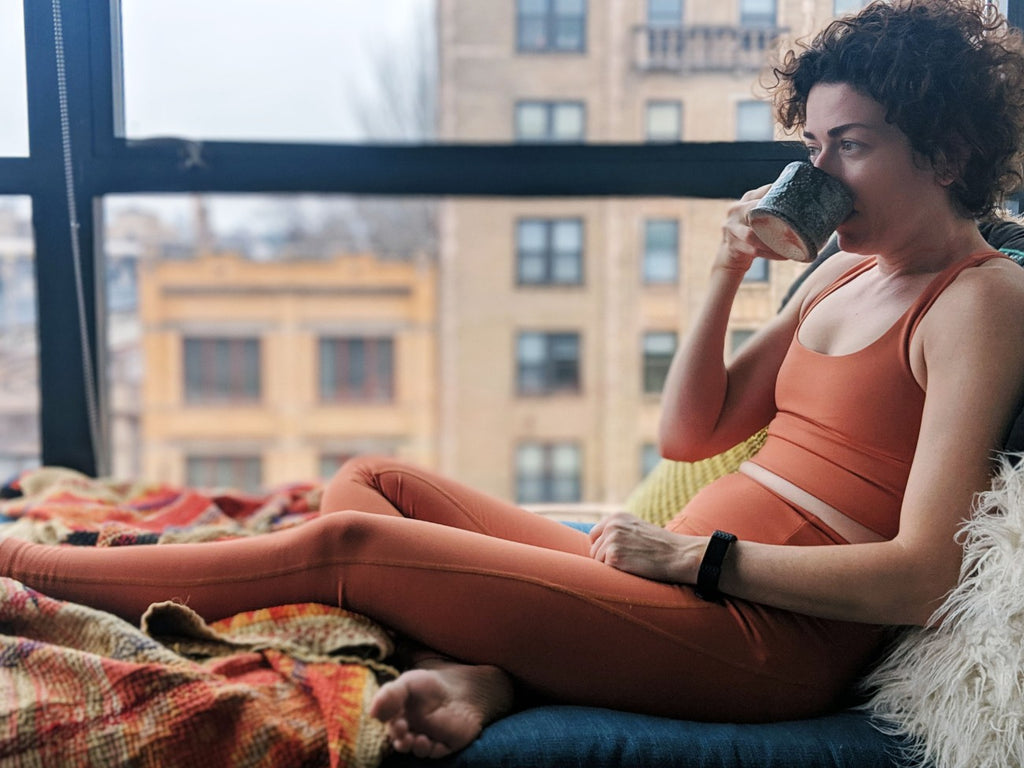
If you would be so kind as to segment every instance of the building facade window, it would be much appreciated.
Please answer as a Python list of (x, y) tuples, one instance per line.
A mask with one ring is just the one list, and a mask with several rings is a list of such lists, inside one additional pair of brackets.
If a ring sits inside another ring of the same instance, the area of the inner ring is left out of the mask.
[(774, 137), (774, 124), (771, 105), (767, 102), (751, 100), (737, 102), (736, 109), (736, 141), (771, 141)]
[(673, 331), (645, 332), (643, 339), (642, 385), (644, 394), (658, 394), (662, 392), (669, 368), (677, 346), (677, 334)]
[(752, 283), (763, 283), (769, 281), (770, 273), (770, 260), (763, 257), (755, 257), (750, 268), (744, 275), (743, 282)]
[(752, 329), (734, 329), (729, 333), (730, 351), (733, 355), (754, 335), (756, 331)]
[(320, 339), (319, 345), (320, 359), (320, 399), (324, 402), (391, 402), (394, 397), (394, 340), (389, 337), (334, 337)]
[(518, 446), (516, 454), (516, 502), (522, 504), (549, 503), (574, 503), (582, 500), (582, 465), (580, 448), (576, 443), (561, 442), (557, 443), (524, 443)]
[(866, 0), (833, 0), (833, 14), (837, 17), (855, 13), (861, 10), (866, 4)]
[(776, 25), (776, 0), (740, 0), (740, 22), (742, 26), (772, 27)]
[(516, 229), (516, 242), (517, 284), (522, 285), (580, 285), (583, 281), (583, 224), (581, 219), (531, 219), (519, 219)]
[(641, 465), (641, 471), (640, 478), (642, 479), (648, 475), (655, 468), (662, 458), (660, 452), (656, 443), (646, 443), (642, 445), (640, 461)]
[(642, 275), (644, 284), (675, 284), (678, 280), (679, 258), (679, 225), (677, 220), (667, 219), (652, 219), (644, 222), (644, 233)]
[(546, 333), (542, 332), (520, 332), (517, 341), (517, 390), (519, 395), (533, 396), (560, 393), (575, 393), (580, 391), (580, 334), (571, 332)]
[(519, 52), (530, 53), (583, 53), (586, 47), (587, 0), (517, 0), (517, 48)]
[(678, 26), (682, 25), (683, 5), (683, 0), (647, 0), (647, 24), (651, 26)]
[(646, 104), (645, 117), (645, 137), (648, 142), (670, 142), (679, 141), (682, 136), (682, 104), (678, 101), (650, 101)]
[(515, 106), (515, 137), (518, 142), (540, 142), (563, 143), (584, 141), (585, 135), (585, 110), (582, 102), (570, 101), (520, 101)]
[(189, 487), (204, 488), (227, 488), (250, 492), (260, 491), (262, 484), (262, 457), (249, 455), (223, 456), (192, 455), (186, 457), (186, 482)]
[(261, 395), (261, 359), (259, 338), (205, 338), (187, 337), (184, 341), (185, 400), (190, 403), (215, 402), (257, 402)]

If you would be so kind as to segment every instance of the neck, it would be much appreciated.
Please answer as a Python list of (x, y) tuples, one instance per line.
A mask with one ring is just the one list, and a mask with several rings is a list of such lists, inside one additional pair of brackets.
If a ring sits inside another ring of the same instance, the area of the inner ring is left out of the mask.
[(904, 245), (876, 255), (879, 270), (883, 275), (894, 276), (939, 272), (952, 264), (980, 251), (991, 248), (981, 235), (975, 221), (968, 219), (957, 219), (930, 229), (927, 235)]

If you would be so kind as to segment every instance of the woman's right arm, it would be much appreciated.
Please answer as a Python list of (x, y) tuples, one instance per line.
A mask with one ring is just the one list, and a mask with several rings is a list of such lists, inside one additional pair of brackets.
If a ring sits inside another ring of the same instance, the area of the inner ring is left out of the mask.
[(821, 268), (804, 283), (782, 311), (775, 316), (746, 343), (728, 366), (725, 362), (725, 342), (731, 308), (745, 274), (756, 257), (780, 259), (757, 238), (747, 223), (747, 214), (767, 190), (767, 186), (747, 193), (729, 209), (723, 229), (723, 237), (713, 264), (707, 299), (674, 357), (665, 383), (659, 428), (659, 449), (663, 457), (683, 461), (699, 460), (724, 451), (751, 436), (775, 415), (774, 390), (777, 373), (795, 332), (800, 306), (810, 291), (816, 291), (821, 282), (819, 273), (830, 273), (835, 270)]

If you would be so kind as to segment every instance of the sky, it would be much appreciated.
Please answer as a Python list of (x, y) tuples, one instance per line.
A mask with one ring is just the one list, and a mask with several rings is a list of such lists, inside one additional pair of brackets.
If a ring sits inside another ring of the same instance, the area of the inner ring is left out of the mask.
[[(198, 139), (336, 142), (359, 141), (363, 132), (353, 114), (373, 96), (379, 76), (372, 62), (383, 56), (401, 56), (408, 48), (406, 40), (431, 19), (434, 0), (122, 0), (122, 13), (126, 133), (133, 138), (173, 135)], [(23, 0), (0, 0), (0, 154), (23, 155), (28, 152), (24, 72)]]
[[(435, 0), (121, 0), (126, 136), (132, 140), (171, 135), (190, 139), (310, 142), (358, 142), (367, 138), (358, 114), (371, 108), (381, 86), (380, 59), (397, 56), (395, 64), (408, 65), (411, 38), (422, 35), (433, 19)], [(28, 152), (22, 0), (0, 0), (0, 155), (25, 156)], [(267, 205), (248, 197), (216, 197), (210, 210), (215, 228), (229, 231), (257, 219), (273, 227), (273, 217), (266, 218)], [(188, 200), (138, 196), (113, 201), (114, 207), (139, 204), (159, 210), (170, 220), (180, 219), (192, 209)]]

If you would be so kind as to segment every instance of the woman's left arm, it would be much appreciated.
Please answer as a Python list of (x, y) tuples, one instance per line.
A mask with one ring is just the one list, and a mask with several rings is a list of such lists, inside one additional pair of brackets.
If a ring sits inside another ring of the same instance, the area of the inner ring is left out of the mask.
[[(926, 399), (918, 443), (902, 507), (899, 533), (889, 542), (839, 546), (803, 547), (736, 541), (723, 565), (720, 588), (727, 595), (820, 617), (881, 624), (926, 624), (957, 580), (963, 551), (954, 536), (970, 512), (975, 495), (990, 486), (993, 454), (1002, 444), (1013, 414), (1024, 393), (1024, 271), (1005, 261), (965, 271), (934, 305), (915, 333), (911, 353), (915, 374), (926, 386)], [(680, 536), (618, 515), (594, 530), (592, 556), (624, 570), (660, 580), (694, 583), (708, 537)], [(1003, 270), (1000, 279), (993, 279), (992, 269)]]

